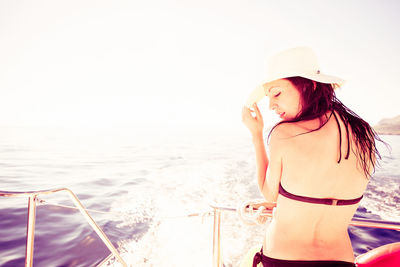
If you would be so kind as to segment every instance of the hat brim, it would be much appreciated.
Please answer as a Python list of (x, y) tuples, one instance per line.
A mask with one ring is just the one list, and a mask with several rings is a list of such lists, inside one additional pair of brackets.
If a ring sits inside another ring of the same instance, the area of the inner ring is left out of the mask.
[(286, 75), (283, 77), (269, 77), (271, 78), (265, 80), (252, 91), (247, 100), (245, 105), (250, 108), (253, 104), (258, 102), (264, 97), (265, 97), (268, 93), (264, 85), (273, 81), (286, 78), (298, 76), (319, 82), (323, 83), (332, 84), (336, 86), (334, 88), (342, 86), (345, 82), (343, 79), (333, 76), (320, 73), (305, 73), (300, 75), (299, 74), (291, 75)]

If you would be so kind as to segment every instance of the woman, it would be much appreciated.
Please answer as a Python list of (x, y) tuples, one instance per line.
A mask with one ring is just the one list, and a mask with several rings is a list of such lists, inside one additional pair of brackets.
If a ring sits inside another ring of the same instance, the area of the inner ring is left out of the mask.
[[(242, 113), (243, 122), (251, 132), (256, 154), (257, 173), (259, 188), (267, 201), (277, 203), (273, 218), (267, 229), (262, 250), (254, 256), (254, 266), (261, 261), (264, 266), (354, 266), (354, 257), (351, 243), (347, 229), (374, 169), (376, 157), (380, 157), (375, 145), (375, 139), (380, 139), (368, 124), (340, 102), (335, 96), (334, 89), (344, 82), (340, 78), (321, 74), (314, 52), (308, 48), (300, 47), (283, 51), (270, 59), (267, 80), (253, 92), (248, 101), (250, 107), (244, 107)], [(270, 132), (268, 138), (269, 157), (266, 153), (263, 135), (263, 119), (256, 102), (265, 96), (269, 97), (269, 108), (277, 113), (282, 119)]]

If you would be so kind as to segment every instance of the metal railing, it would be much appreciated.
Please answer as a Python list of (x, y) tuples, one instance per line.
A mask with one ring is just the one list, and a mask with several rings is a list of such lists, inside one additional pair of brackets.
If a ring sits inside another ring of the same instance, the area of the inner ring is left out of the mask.
[[(0, 191), (0, 197), (18, 197), (25, 196), (29, 197), (28, 204), (28, 216), (26, 242), (26, 246), (25, 267), (32, 267), (33, 261), (34, 240), (35, 230), (36, 207), (37, 195), (46, 195), (62, 191), (66, 191), (77, 208), (85, 218), (93, 229), (96, 232), (112, 254), (107, 257), (103, 262), (107, 261), (113, 256), (121, 263), (123, 267), (127, 267), (127, 265), (105, 234), (88, 213), (75, 194), (67, 188), (60, 188), (58, 189), (20, 192), (4, 191)], [(212, 204), (210, 205), (213, 210), (214, 223), (213, 224), (213, 267), (222, 267), (221, 246), (221, 214), (224, 212), (237, 212), (237, 209), (229, 207), (219, 206)], [(400, 231), (400, 223), (398, 222), (383, 221), (359, 218), (353, 218), (350, 225), (354, 226), (375, 228), (388, 229)], [(272, 217), (272, 209), (264, 210), (261, 216)], [(197, 217), (199, 214), (195, 214)]]
[(69, 195), (75, 205), (79, 210), (93, 229), (99, 236), (104, 243), (111, 252), (124, 267), (128, 266), (119, 254), (117, 250), (112, 244), (100, 227), (96, 223), (88, 213), (77, 197), (72, 191), (67, 188), (60, 188), (58, 189), (46, 190), (34, 191), (20, 192), (0, 191), (0, 196), (7, 197), (18, 197), (25, 196), (29, 197), (28, 206), (28, 218), (27, 227), (26, 244), (25, 267), (32, 267), (33, 261), (34, 239), (35, 231), (36, 209), (36, 201), (38, 195), (46, 195), (62, 191), (66, 191)]
[[(213, 267), (222, 267), (221, 248), (221, 212), (236, 212), (238, 211), (234, 208), (219, 206), (212, 204), (211, 203), (211, 207), (214, 213), (213, 240)], [(359, 218), (353, 218), (350, 225), (354, 226), (375, 228), (388, 229), (400, 231), (400, 222), (395, 222), (374, 220)], [(272, 217), (272, 210), (265, 210), (261, 215), (268, 217)]]

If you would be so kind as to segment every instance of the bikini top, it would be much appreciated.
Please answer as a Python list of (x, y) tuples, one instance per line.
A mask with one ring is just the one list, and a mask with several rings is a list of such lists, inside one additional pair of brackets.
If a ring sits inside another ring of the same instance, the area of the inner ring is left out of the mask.
[(279, 187), (279, 194), (280, 194), (290, 199), (291, 199), (303, 202), (310, 203), (318, 204), (331, 205), (335, 206), (338, 205), (352, 205), (358, 203), (363, 197), (363, 195), (360, 197), (353, 199), (342, 199), (322, 198), (317, 198), (302, 196), (297, 195), (290, 193), (283, 188), (283, 187), (280, 182)]

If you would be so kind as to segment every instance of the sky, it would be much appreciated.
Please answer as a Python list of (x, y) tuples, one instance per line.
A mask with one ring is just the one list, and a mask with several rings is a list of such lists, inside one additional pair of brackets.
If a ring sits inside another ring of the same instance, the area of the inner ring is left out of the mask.
[[(314, 49), (319, 58), (322, 72), (343, 78), (347, 82), (337, 93), (339, 99), (373, 126), (381, 119), (400, 115), (399, 101), (400, 53), (399, 15), (400, 3), (396, 1), (348, 1), (344, 0), (320, 1), (303, 0), (295, 1), (251, 0), (166, 0), (132, 1), (76, 0), (65, 1), (43, 0), (28, 1), (16, 0), (2, 0), (0, 4), (0, 127), (33, 126), (73, 127), (78, 129), (91, 128), (172, 129), (178, 131), (191, 128), (222, 130), (244, 130), (241, 120), (241, 110), (249, 93), (264, 79), (266, 58), (278, 51), (295, 46), (308, 46)], [(276, 122), (277, 118), (267, 108), (267, 99), (260, 102), (266, 126)]]

